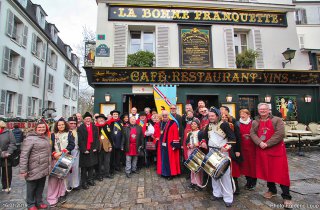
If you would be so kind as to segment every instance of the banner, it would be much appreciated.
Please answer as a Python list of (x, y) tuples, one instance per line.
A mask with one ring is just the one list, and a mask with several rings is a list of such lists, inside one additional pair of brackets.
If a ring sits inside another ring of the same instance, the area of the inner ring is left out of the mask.
[(158, 113), (161, 114), (162, 110), (167, 110), (169, 113), (169, 118), (173, 120), (179, 125), (178, 121), (170, 114), (170, 106), (173, 105), (171, 104), (176, 105), (176, 95), (177, 90), (176, 85), (153, 85), (153, 90), (155, 102), (157, 110)]

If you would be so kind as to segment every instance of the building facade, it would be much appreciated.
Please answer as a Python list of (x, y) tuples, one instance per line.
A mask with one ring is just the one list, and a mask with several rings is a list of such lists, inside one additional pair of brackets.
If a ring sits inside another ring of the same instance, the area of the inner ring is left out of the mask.
[(297, 32), (299, 40), (300, 48), (301, 52), (307, 53), (309, 55), (310, 69), (316, 70), (320, 70), (320, 44), (319, 40), (320, 32), (320, 1), (318, 0), (309, 1), (303, 0), (296, 0), (292, 2), (296, 5), (295, 17), (297, 28)]
[[(300, 51), (295, 19), (295, 7), (291, 0), (280, 1), (272, 0), (236, 1), (197, 1), (185, 0), (181, 1), (159, 0), (148, 1), (102, 0), (97, 0), (98, 11), (97, 28), (97, 38), (94, 64), (86, 67), (89, 84), (95, 88), (95, 112), (101, 112), (109, 106), (105, 99), (105, 95), (111, 95), (110, 108), (115, 107), (124, 112), (128, 112), (132, 106), (137, 106), (140, 111), (146, 106), (155, 107), (152, 92), (152, 85), (159, 84), (177, 85), (177, 104), (191, 103), (195, 108), (198, 100), (202, 99), (210, 106), (219, 106), (226, 104), (234, 109), (235, 115), (240, 108), (248, 108), (254, 116), (257, 104), (271, 97), (270, 105), (273, 110), (280, 110), (285, 104), (294, 103), (295, 117), (290, 120), (309, 121), (319, 121), (319, 108), (318, 103), (305, 103), (304, 99), (306, 95), (310, 95), (313, 101), (319, 102), (319, 71), (309, 71), (310, 65), (308, 52)], [(128, 55), (141, 50), (154, 52), (155, 56), (154, 66), (150, 68), (136, 68), (128, 67), (127, 62)], [(259, 54), (253, 66), (248, 69), (244, 69), (237, 65), (237, 55), (249, 50), (250, 48)], [(284, 65), (285, 60), (282, 54), (288, 48), (296, 50), (294, 59)], [(304, 107), (315, 112), (307, 113)], [(229, 96), (228, 102), (225, 96)]]
[(79, 79), (80, 75), (79, 66), (79, 59), (72, 51), (71, 47), (63, 42), (58, 35), (59, 31), (55, 25), (46, 21), (47, 15), (40, 5), (33, 4), (30, 0), (0, 0), (0, 19), (2, 27), (0, 29), (0, 41), (1, 45), (0, 56), (2, 65), (0, 74), (1, 92), (0, 117), (7, 118), (13, 118), (32, 119), (40, 117), (43, 110), (47, 108), (56, 108), (56, 115), (66, 117), (77, 112), (78, 106)]

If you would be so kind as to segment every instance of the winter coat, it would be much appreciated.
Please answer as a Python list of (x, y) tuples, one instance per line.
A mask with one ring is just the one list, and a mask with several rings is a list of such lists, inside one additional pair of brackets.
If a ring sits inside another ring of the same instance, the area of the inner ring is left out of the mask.
[[(3, 151), (7, 151), (9, 154), (13, 154), (13, 152), (17, 149), (16, 144), (16, 140), (13, 134), (10, 130), (6, 129), (0, 134), (0, 156)], [(5, 158), (1, 158), (1, 155), (0, 157), (0, 166), (5, 166)], [(11, 166), (11, 161), (8, 161), (8, 166)]]
[(139, 147), (143, 145), (142, 144), (144, 136), (142, 132), (142, 128), (138, 125), (131, 126), (131, 124), (129, 127), (125, 127), (123, 133), (121, 145), (121, 148), (123, 148), (125, 152), (129, 152), (130, 142), (130, 136), (131, 128), (135, 127), (136, 129), (136, 151), (139, 151)]
[(18, 128), (14, 128), (12, 131), (12, 132), (14, 135), (16, 139), (16, 144), (18, 145), (22, 143), (23, 139), (23, 134), (22, 130)]
[[(88, 134), (87, 129), (85, 124), (81, 124), (78, 128), (77, 130), (78, 132), (78, 142), (80, 153), (79, 167), (91, 167), (97, 164), (98, 162), (98, 155), (97, 155), (100, 145), (98, 134), (98, 129), (94, 124), (92, 125), (93, 133), (93, 141), (90, 149), (89, 154), (85, 154), (85, 151), (87, 151), (87, 144)], [(95, 148), (96, 152), (92, 152)]]
[(51, 147), (49, 139), (46, 135), (41, 136), (33, 131), (28, 133), (26, 138), (22, 143), (20, 159), (20, 173), (27, 173), (26, 180), (30, 181), (31, 180), (37, 180), (44, 177), (49, 175), (51, 171)]

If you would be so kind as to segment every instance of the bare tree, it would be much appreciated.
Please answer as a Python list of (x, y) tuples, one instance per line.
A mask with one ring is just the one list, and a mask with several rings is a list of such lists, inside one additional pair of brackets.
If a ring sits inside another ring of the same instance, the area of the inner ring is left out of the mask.
[(80, 60), (80, 73), (81, 71), (80, 78), (79, 91), (78, 106), (78, 110), (80, 113), (84, 113), (87, 111), (92, 112), (93, 110), (93, 105), (92, 96), (94, 92), (93, 88), (88, 85), (86, 74), (85, 70), (82, 68), (84, 64), (85, 48), (85, 42), (90, 41), (95, 41), (95, 36), (96, 38), (95, 32), (90, 29), (86, 26), (83, 26), (83, 31), (82, 33), (83, 39), (75, 48), (75, 53), (79, 56)]

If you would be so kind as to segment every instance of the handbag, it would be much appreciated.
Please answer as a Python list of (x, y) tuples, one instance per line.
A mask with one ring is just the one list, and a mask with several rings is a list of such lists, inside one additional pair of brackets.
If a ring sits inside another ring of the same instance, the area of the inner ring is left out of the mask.
[(21, 153), (20, 149), (18, 149), (14, 150), (14, 152), (10, 155), (10, 159), (12, 167), (15, 167), (19, 165), (20, 161), (20, 153)]
[(156, 150), (156, 145), (151, 141), (147, 141), (146, 144), (146, 149), (149, 150)]

